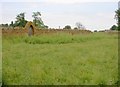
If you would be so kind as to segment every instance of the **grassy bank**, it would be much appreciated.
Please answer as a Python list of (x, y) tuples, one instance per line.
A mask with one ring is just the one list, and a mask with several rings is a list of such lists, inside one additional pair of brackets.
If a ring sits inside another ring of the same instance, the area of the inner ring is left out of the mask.
[(19, 85), (23, 84), (32, 85), (38, 84), (49, 85), (53, 84), (57, 85), (68, 84), (66, 85), (75, 84), (87, 85), (100, 84), (106, 84), (111, 85), (109, 84), (114, 84), (119, 80), (117, 79), (118, 73), (118, 42), (117, 35), (111, 35), (103, 33), (82, 34), (80, 35), (73, 35), (61, 33), (57, 33), (59, 34), (47, 35), (42, 35), (30, 37), (26, 36), (3, 36), (3, 49), (2, 47), (3, 55), (3, 80), (4, 84), (15, 84)]

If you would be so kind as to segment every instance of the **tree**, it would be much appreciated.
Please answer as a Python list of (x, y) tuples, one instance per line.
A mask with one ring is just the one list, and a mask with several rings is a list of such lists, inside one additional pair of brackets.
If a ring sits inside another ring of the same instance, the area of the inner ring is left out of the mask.
[(4, 24), (0, 24), (1, 27), (8, 27), (8, 23)]
[(75, 27), (74, 26), (74, 30), (77, 30), (79, 28)]
[(27, 21), (26, 19), (25, 21), (25, 13), (21, 13), (17, 15), (16, 20), (14, 25), (16, 26), (23, 27), (26, 25)]
[(45, 25), (44, 28), (48, 29), (48, 27), (49, 26)]
[(71, 26), (70, 25), (66, 25), (63, 29), (71, 29)]
[(118, 30), (120, 30), (120, 8), (116, 11), (114, 12), (116, 13), (115, 15), (116, 21), (117, 19)]
[(45, 26), (41, 18), (41, 13), (39, 12), (33, 12), (32, 18), (33, 16), (33, 19), (34, 17), (33, 22), (35, 25), (36, 26), (40, 28), (45, 28)]
[(115, 25), (114, 25), (109, 29), (112, 30), (117, 30), (119, 28)]
[(97, 30), (94, 30), (94, 32), (97, 32)]
[(10, 26), (13, 27), (14, 27), (14, 24), (12, 20)]
[(80, 29), (85, 29), (85, 25), (84, 27), (80, 22), (77, 22), (76, 25), (77, 28)]

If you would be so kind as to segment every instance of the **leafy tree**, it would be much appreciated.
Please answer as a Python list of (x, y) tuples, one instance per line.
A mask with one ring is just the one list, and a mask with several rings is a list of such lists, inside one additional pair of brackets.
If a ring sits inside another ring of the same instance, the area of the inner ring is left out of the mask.
[(48, 29), (48, 27), (49, 26), (45, 25), (44, 28)]
[(45, 26), (41, 18), (41, 13), (39, 12), (33, 12), (32, 18), (33, 16), (33, 19), (34, 17), (33, 22), (35, 25), (36, 26), (40, 28), (45, 28)]
[(116, 16), (115, 14), (116, 21), (117, 19), (118, 30), (120, 30), (120, 7), (116, 12), (115, 10)]
[(1, 27), (8, 27), (8, 23), (4, 24), (0, 24)]
[(14, 24), (12, 20), (10, 26), (13, 27), (14, 27)]
[(26, 25), (27, 21), (26, 19), (25, 21), (25, 13), (21, 13), (17, 15), (16, 20), (14, 26), (24, 27)]
[(94, 32), (97, 32), (97, 30), (94, 30)]
[(63, 29), (71, 29), (71, 26), (70, 25), (66, 25)]
[(117, 30), (119, 28), (115, 25), (114, 25), (109, 29), (112, 30)]
[(84, 27), (80, 22), (77, 22), (76, 25), (77, 28), (80, 29), (85, 29), (85, 25)]
[(77, 30), (79, 28), (75, 27), (74, 30)]

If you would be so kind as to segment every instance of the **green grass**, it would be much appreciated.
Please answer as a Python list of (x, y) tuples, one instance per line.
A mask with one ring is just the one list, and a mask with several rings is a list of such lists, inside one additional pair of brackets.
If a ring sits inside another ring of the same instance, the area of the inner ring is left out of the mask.
[(118, 39), (117, 35), (111, 35), (104, 33), (93, 33), (91, 34), (73, 35), (61, 33), (57, 33), (59, 34), (47, 35), (42, 35), (30, 37), (26, 36), (3, 36), (3, 46), (2, 50), (3, 60), (3, 80), (4, 84), (11, 85), (53, 85), (51, 84), (58, 85), (72, 85), (70, 84), (79, 85), (101, 85), (99, 84), (110, 85), (115, 84), (118, 80)]
[[(0, 86), (2, 85), (2, 37), (0, 33)], [(0, 32), (1, 33), (1, 32)]]

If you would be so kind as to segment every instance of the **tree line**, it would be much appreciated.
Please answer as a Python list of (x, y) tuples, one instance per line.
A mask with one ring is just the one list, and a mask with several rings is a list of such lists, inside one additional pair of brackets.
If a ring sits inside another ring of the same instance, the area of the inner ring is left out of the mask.
[[(14, 23), (12, 20), (10, 24), (1, 24), (0, 26), (5, 27), (25, 27), (26, 23), (28, 22), (25, 18), (25, 12), (19, 14), (16, 16), (16, 20)], [(48, 28), (48, 26), (44, 24), (41, 18), (41, 13), (39, 12), (33, 12), (33, 16), (32, 14), (33, 20), (33, 24), (39, 28)]]
[[(0, 26), (5, 27), (25, 27), (26, 23), (28, 22), (25, 18), (25, 12), (19, 14), (16, 16), (16, 20), (14, 23), (12, 20), (10, 24), (7, 23), (5, 24), (0, 24)], [(33, 19), (33, 23), (36, 27), (41, 28), (48, 28), (48, 26), (44, 24), (44, 23), (41, 18), (41, 13), (39, 12), (33, 12), (33, 16), (32, 14)], [(115, 11), (115, 18), (117, 21), (117, 25), (113, 25), (110, 29), (111, 30), (120, 30), (120, 7), (119, 9)], [(73, 29), (85, 29), (85, 25), (84, 27), (80, 22), (77, 22), (75, 25), (77, 26)], [(70, 25), (66, 25), (63, 29), (71, 29), (71, 26)]]
[[(7, 24), (0, 24), (0, 26), (5, 27), (14, 27), (12, 28), (17, 27), (25, 27), (26, 23), (28, 22), (25, 18), (25, 12), (21, 13), (16, 16), (16, 19), (14, 23), (12, 20), (10, 24), (5, 23)], [(44, 24), (44, 23), (41, 18), (41, 13), (39, 12), (33, 12), (33, 16), (32, 14), (33, 19), (33, 23), (36, 27), (41, 28), (48, 28), (48, 26)], [(73, 29), (85, 29), (85, 25), (84, 27), (80, 22), (77, 22), (75, 25), (77, 26)], [(70, 25), (66, 25), (63, 29), (72, 29)]]
[[(85, 30), (86, 29), (84, 25), (80, 22), (76, 22), (75, 26), (77, 26), (73, 28), (76, 29), (81, 30), (81, 29)], [(63, 29), (72, 29), (70, 25), (66, 25)]]

